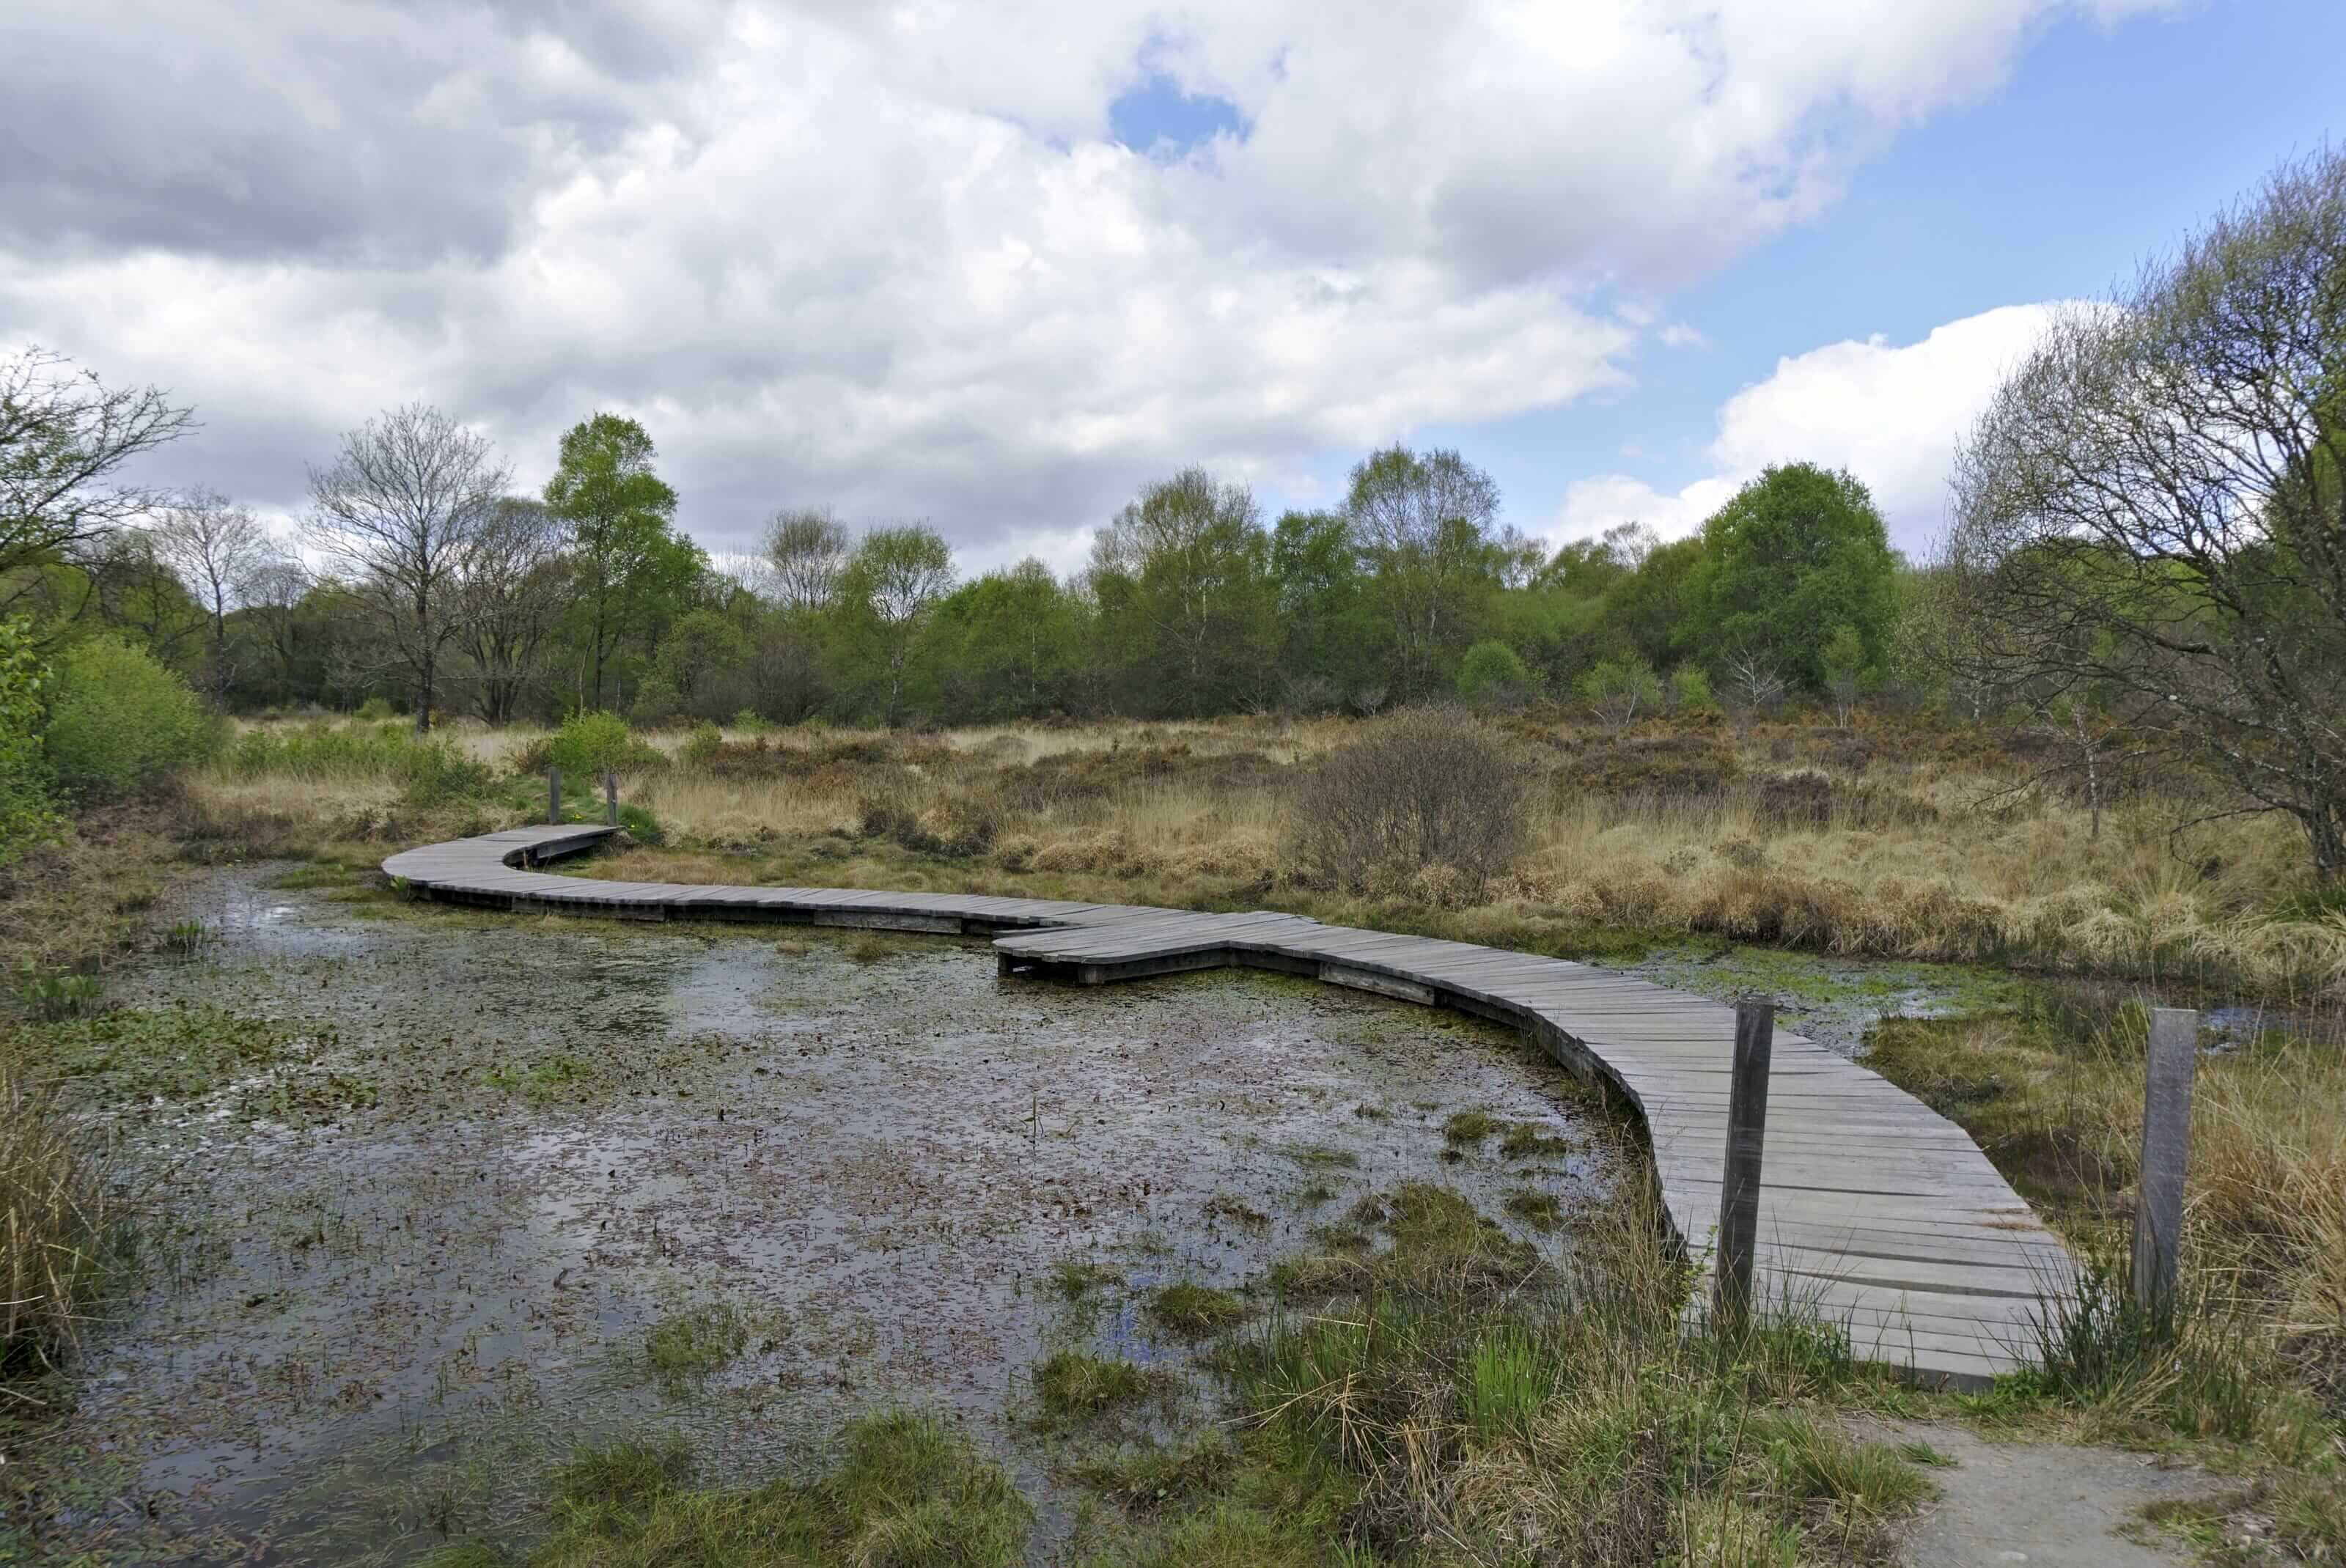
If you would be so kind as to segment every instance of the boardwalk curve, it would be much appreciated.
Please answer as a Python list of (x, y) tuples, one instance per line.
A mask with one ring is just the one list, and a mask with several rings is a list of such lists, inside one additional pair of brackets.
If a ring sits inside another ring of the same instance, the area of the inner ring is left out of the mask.
[[(546, 874), (533, 864), (596, 848), (615, 829), (566, 825), (517, 829), (404, 851), (382, 861), (383, 871), (426, 897), (494, 908), (648, 920), (700, 919), (801, 923), (992, 936), (1001, 972), (1089, 983), (1236, 964), (1301, 974), (1424, 1005), (1447, 1005), (1523, 1028), (1576, 1074), (1607, 1084), (1638, 1110), (1649, 1135), (1670, 1227), (1693, 1256), (1707, 1257), (1717, 1227), (1733, 1011), (1702, 999), (1576, 963), (1459, 942), (1331, 926), (1285, 913), (1198, 914), (1142, 906), (921, 892), (622, 882)], [(1876, 1074), (1794, 1033), (1778, 1033), (1774, 1045), (1754, 1297), (1759, 1303), (1791, 1304), (1844, 1326), (1860, 1358), (1898, 1365), (1923, 1381), (1969, 1388), (2030, 1363), (2048, 1300), (2074, 1291), (2077, 1271), (2068, 1253), (1962, 1130)]]

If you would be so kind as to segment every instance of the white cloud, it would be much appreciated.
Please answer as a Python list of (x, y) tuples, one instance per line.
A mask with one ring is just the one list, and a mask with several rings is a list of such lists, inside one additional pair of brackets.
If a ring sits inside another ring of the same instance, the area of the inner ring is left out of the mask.
[(1564, 538), (1589, 537), (1623, 520), (1643, 520), (1671, 539), (1691, 532), (1739, 486), (1770, 463), (1802, 461), (1849, 470), (1868, 485), (1889, 524), (1893, 543), (1913, 555), (1926, 550), (1943, 524), (1946, 477), (1954, 448), (1999, 382), (2042, 332), (2053, 305), (2031, 304), (1999, 308), (1938, 327), (1918, 342), (1894, 346), (1880, 336), (1835, 343), (1781, 359), (1770, 377), (1734, 394), (1719, 411), (1718, 434), (1706, 452), (1710, 473), (1675, 492), (1664, 492), (1628, 475), (1608, 473), (1570, 485), (1553, 532)]
[[(123, 0), (18, 0), (0, 31), (24, 91), (0, 98), (0, 139), (23, 153), (0, 167), (0, 341), (42, 341), (120, 380), (157, 380), (199, 404), (204, 433), (171, 453), (172, 475), (288, 508), (337, 433), (388, 403), (425, 398), (496, 434), (533, 479), (563, 426), (597, 406), (644, 417), (704, 543), (739, 547), (775, 504), (827, 501), (849, 515), (929, 515), (983, 565), (1031, 545), (1059, 556), (1143, 478), (1190, 460), (1262, 478), (1296, 472), (1313, 453), (1556, 404), (1613, 382), (1641, 339), (1691, 342), (1651, 301), (1834, 200), (1848, 169), (1900, 125), (1994, 87), (2035, 25), (2121, 0), (1922, 0), (1880, 8), (1831, 0), (1483, 0), (1331, 8), (1311, 0), (1203, 0), (1178, 8), (1101, 0), (707, 0), (578, 6), (557, 0), (189, 0), (160, 11)], [(1110, 104), (1151, 70), (1233, 103), (1247, 128), (1169, 159), (1139, 157), (1107, 139)]]

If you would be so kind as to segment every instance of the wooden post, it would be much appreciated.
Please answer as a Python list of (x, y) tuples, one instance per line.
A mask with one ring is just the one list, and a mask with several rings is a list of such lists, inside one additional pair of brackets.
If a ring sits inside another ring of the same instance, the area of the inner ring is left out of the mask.
[(2170, 1298), (2175, 1287), (2181, 1234), (2190, 1109), (2196, 1067), (2198, 1013), (2188, 1009), (2156, 1009), (2151, 1012), (2137, 1198), (2132, 1237), (2132, 1286), (2137, 1303), (2148, 1309)]
[(1715, 1311), (1738, 1329), (1747, 1320), (1750, 1304), (1769, 1080), (1772, 1047), (1773, 1002), (1762, 999), (1742, 999), (1737, 1004), (1714, 1302)]
[(619, 821), (616, 776), (615, 770), (607, 769), (603, 772), (603, 781), (606, 797), (607, 824), (617, 827)]
[(560, 770), (558, 767), (550, 767), (547, 774), (548, 825), (559, 824), (561, 818), (561, 789)]

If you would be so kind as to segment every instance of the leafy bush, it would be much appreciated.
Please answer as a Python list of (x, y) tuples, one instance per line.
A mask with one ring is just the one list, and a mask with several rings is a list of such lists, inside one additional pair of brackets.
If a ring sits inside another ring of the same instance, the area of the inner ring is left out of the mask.
[(1491, 879), (1511, 869), (1525, 847), (1527, 767), (1514, 748), (1486, 726), (1463, 714), (1419, 708), (1379, 722), (1360, 738), (1329, 752), (1307, 773), (1290, 797), (1286, 836), (1290, 856), (1308, 878), (1353, 891), (1387, 891), (1426, 880), (1437, 868), (1449, 874), (1443, 892), (1476, 900)]
[(1609, 728), (1621, 728), (1634, 722), (1640, 714), (1649, 714), (1660, 708), (1663, 696), (1662, 683), (1647, 661), (1634, 656), (1619, 661), (1608, 660), (1598, 663), (1583, 677), (1579, 688), (1591, 708)]
[(586, 712), (566, 718), (544, 750), (545, 766), (557, 767), (574, 777), (589, 777), (606, 769), (621, 770), (659, 766), (667, 759), (654, 748), (636, 738), (623, 719), (610, 712)]
[(1699, 667), (1690, 664), (1681, 664), (1668, 677), (1671, 702), (1679, 712), (1691, 715), (1717, 713), (1719, 708), (1708, 677)]
[(379, 696), (367, 698), (355, 712), (354, 718), (362, 723), (379, 723), (393, 719), (398, 716), (398, 708), (388, 699)]
[(1456, 679), (1456, 688), (1461, 699), (1478, 705), (1510, 704), (1521, 701), (1531, 687), (1531, 677), (1518, 654), (1504, 641), (1487, 640), (1471, 646), (1463, 658)]
[(706, 766), (717, 757), (723, 745), (723, 738), (719, 728), (714, 722), (703, 721), (693, 728), (679, 749), (678, 759), (687, 766), (698, 769)]
[(46, 749), (58, 783), (84, 802), (117, 799), (149, 792), (179, 771), (206, 760), (217, 748), (220, 733), (185, 683), (144, 650), (117, 637), (101, 636), (71, 647), (60, 657), (49, 706)]
[(50, 838), (57, 828), (41, 740), (41, 695), (51, 680), (50, 669), (32, 645), (29, 623), (21, 618), (0, 619), (0, 868), (14, 860), (32, 845)]

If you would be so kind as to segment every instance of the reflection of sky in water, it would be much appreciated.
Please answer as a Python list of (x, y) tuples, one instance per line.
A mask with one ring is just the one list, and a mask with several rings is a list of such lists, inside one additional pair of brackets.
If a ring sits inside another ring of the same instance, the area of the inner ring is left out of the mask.
[[(1137, 1318), (1139, 1292), (1171, 1278), (1239, 1286), (1368, 1193), (1412, 1178), (1458, 1186), (1491, 1214), (1517, 1185), (1586, 1195), (1606, 1171), (1570, 1082), (1503, 1030), (1330, 987), (1268, 976), (1195, 975), (1087, 992), (998, 977), (982, 944), (889, 938), (871, 962), (857, 933), (554, 922), (425, 911), (361, 919), (318, 893), (268, 893), (240, 871), (210, 875), (182, 896), (221, 937), (202, 962), (152, 964), (123, 977), (124, 999), (210, 999), (332, 1019), (339, 1054), (382, 1084), (381, 1106), (326, 1128), (257, 1130), (230, 1119), (162, 1116), (140, 1131), (168, 1208), (209, 1218), (197, 1240), (96, 1350), (78, 1436), (117, 1444), (176, 1525), (219, 1527), (293, 1562), (415, 1527), (417, 1499), (485, 1455), (464, 1516), (484, 1522), (518, 1507), (549, 1456), (594, 1433), (683, 1427), (715, 1472), (755, 1475), (800, 1458), (844, 1415), (882, 1401), (947, 1402), (964, 1410), (1045, 1503), (1048, 1483), (1003, 1419), (1035, 1355), (1076, 1329), (1126, 1355), (1165, 1356)], [(640, 1374), (644, 1329), (678, 1307), (723, 1299), (749, 1319), (750, 1348), (691, 1400), (671, 1401)], [(1571, 1146), (1541, 1163), (1508, 1164), (1495, 1146), (1445, 1163), (1441, 1123), (1465, 1107), (1536, 1124)], [(533, 1073), (647, 1054), (658, 1067), (589, 1105), (532, 1096)], [(1100, 1263), (1119, 1278), (1079, 1324), (1048, 1284), (1054, 1263)], [(1261, 1226), (1208, 1215), (1218, 1196), (1266, 1217)], [(1309, 1169), (1290, 1151), (1318, 1147), (1357, 1163)]]

